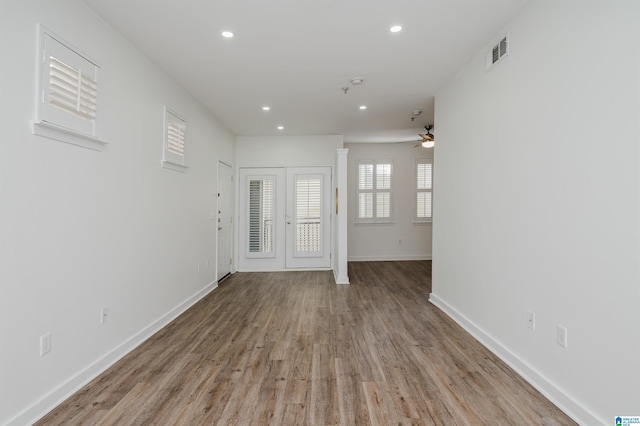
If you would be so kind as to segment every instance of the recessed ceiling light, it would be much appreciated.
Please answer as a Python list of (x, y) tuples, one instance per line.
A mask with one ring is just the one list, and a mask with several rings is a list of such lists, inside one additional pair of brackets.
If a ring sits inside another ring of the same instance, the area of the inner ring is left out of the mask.
[(278, 126), (277, 129), (279, 130), (283, 130), (284, 128), (284, 126)]
[(222, 34), (223, 37), (227, 38), (231, 38), (235, 35), (231, 32), (229, 31), (223, 31)]
[(362, 110), (366, 110), (367, 108), (367, 106), (366, 105), (363, 105), (359, 106), (359, 109)]
[(390, 28), (390, 30), (391, 32), (396, 33), (401, 31), (402, 29), (402, 27), (398, 25), (395, 25)]
[(268, 106), (263, 106), (262, 109), (264, 111), (269, 111), (270, 109), (270, 107)]

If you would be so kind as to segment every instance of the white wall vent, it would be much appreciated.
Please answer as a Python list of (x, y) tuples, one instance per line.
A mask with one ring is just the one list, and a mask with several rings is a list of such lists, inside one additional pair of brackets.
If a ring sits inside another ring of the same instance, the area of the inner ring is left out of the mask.
[(507, 34), (487, 52), (486, 57), (485, 65), (487, 70), (492, 68), (508, 55), (509, 49), (508, 34)]

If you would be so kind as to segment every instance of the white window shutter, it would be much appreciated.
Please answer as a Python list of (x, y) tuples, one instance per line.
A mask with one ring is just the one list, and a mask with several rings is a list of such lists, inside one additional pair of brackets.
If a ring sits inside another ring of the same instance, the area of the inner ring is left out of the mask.
[(186, 132), (186, 121), (177, 114), (165, 107), (164, 116), (164, 141), (163, 158), (162, 163), (163, 167), (177, 171), (185, 172), (187, 168), (185, 164)]
[(275, 198), (274, 183), (273, 179), (266, 178), (264, 179), (249, 179), (249, 230), (248, 234), (249, 238), (248, 247), (250, 253), (273, 253), (273, 235), (275, 203)]
[[(39, 83), (39, 94), (36, 124), (53, 128), (65, 129), (68, 133), (98, 141), (100, 66), (85, 55), (56, 36), (41, 27), (41, 40), (42, 44)], [(37, 134), (73, 143), (78, 142), (57, 137), (40, 130)], [(77, 143), (92, 148), (100, 148), (93, 146)]]
[(321, 178), (296, 178), (295, 183), (295, 210), (296, 214), (295, 221), (296, 228), (295, 249), (297, 253), (316, 254), (322, 252), (321, 241), (321, 206), (321, 196), (322, 182)]
[(97, 107), (97, 82), (82, 73), (82, 70), (71, 67), (54, 56), (50, 56), (49, 61), (49, 104), (80, 118), (87, 121), (93, 121), (96, 119)]
[(416, 200), (415, 218), (413, 219), (417, 222), (427, 222), (431, 220), (432, 216), (432, 178), (433, 166), (430, 160), (417, 160), (416, 165), (415, 174), (416, 178), (415, 182)]
[(392, 163), (388, 160), (364, 160), (358, 163), (357, 184), (357, 216), (356, 221), (364, 223), (391, 222), (392, 218), (392, 176), (393, 170)]
[(184, 157), (185, 135), (185, 126), (179, 123), (172, 121), (167, 122), (167, 150), (172, 153), (183, 158)]

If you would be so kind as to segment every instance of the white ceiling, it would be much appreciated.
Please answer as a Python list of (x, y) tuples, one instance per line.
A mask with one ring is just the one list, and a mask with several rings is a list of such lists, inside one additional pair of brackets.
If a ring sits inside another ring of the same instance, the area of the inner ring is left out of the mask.
[[(343, 134), (346, 142), (395, 142), (416, 140), (424, 125), (433, 123), (434, 94), (501, 31), (530, 0), (83, 0), (93, 9), (198, 99), (236, 135), (316, 135)], [(349, 82), (354, 76), (365, 79), (361, 86), (352, 86)], [(228, 39), (221, 37), (222, 30), (232, 31), (236, 36)], [(391, 25), (402, 25), (403, 31), (391, 34)], [(424, 111), (412, 123), (411, 118), (413, 110)], [(271, 111), (263, 112), (262, 105), (270, 105)], [(360, 110), (359, 105), (367, 105), (367, 110)], [(341, 89), (350, 86), (347, 95)]]

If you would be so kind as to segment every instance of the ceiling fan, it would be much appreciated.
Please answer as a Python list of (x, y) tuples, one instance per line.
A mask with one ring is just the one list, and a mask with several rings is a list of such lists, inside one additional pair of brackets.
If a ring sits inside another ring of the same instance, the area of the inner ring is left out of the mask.
[(416, 142), (420, 142), (414, 147), (432, 148), (433, 147), (435, 143), (435, 139), (433, 134), (431, 133), (431, 129), (433, 129), (433, 125), (426, 125), (425, 128), (427, 132), (423, 134), (418, 135), (422, 138)]

